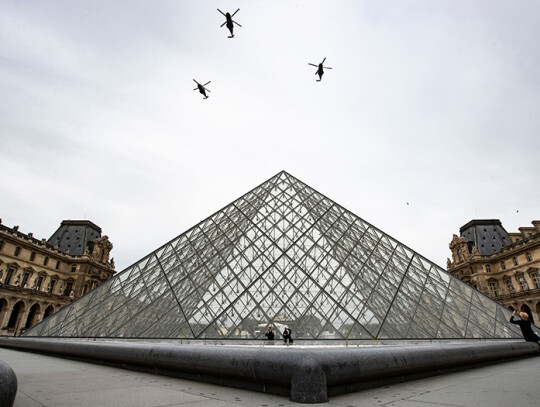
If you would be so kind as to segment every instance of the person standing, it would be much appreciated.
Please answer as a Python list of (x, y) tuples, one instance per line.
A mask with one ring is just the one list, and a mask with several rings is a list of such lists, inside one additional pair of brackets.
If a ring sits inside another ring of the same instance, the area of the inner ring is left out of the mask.
[(269, 340), (273, 341), (275, 336), (271, 328), (272, 327), (268, 327), (267, 331), (266, 331), (265, 335), (267, 338), (267, 340)]
[(285, 327), (283, 334), (284, 343), (288, 344), (292, 344), (293, 342), (292, 336), (291, 335), (292, 331), (287, 327)]
[[(531, 322), (527, 313), (523, 312), (519, 312), (519, 314), (517, 310), (514, 310), (513, 314), (509, 321), (509, 322), (514, 324), (519, 325), (525, 340), (528, 341), (540, 343), (540, 337), (534, 333), (532, 329)], [(518, 315), (519, 319), (515, 320), (514, 317)]]

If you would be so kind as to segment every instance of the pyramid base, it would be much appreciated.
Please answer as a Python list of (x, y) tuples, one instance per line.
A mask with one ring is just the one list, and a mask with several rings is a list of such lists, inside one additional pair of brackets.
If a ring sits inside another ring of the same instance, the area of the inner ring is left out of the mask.
[(351, 392), (382, 385), (410, 380), (505, 360), (539, 354), (540, 348), (537, 344), (518, 340), (490, 341), (460, 343), (450, 342), (419, 344), (408, 344), (356, 347), (245, 346), (188, 345), (165, 343), (148, 343), (128, 341), (103, 341), (45, 338), (0, 338), (0, 346), (68, 357), (96, 363), (101, 363), (204, 382), (287, 396), (294, 402), (305, 403), (325, 403), (329, 396)]

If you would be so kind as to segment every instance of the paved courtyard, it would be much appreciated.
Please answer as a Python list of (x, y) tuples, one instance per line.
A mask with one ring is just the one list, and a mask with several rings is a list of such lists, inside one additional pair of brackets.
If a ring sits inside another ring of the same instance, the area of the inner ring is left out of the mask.
[[(15, 407), (59, 407), (63, 406), (94, 407), (172, 407), (176, 406), (215, 407), (250, 406), (271, 407), (300, 406), (304, 404), (293, 403), (284, 397), (166, 377), (38, 354), (0, 348), (0, 358), (12, 367), (18, 377), (18, 390)], [(540, 356), (528, 358), (430, 378), (333, 397), (323, 405), (344, 407), (353, 406), (388, 406), (425, 407), (429, 406), (492, 407), (496, 406), (527, 407), (540, 405)]]

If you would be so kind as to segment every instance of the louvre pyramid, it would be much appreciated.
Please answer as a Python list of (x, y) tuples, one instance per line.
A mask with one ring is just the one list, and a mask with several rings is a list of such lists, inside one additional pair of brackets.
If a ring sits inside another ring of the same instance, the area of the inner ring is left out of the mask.
[(508, 323), (509, 311), (449, 274), (444, 270), (287, 173), (281, 172), (123, 271), (108, 281), (26, 332), (25, 336), (171, 338), (263, 338), (268, 324), (278, 328), (289, 325), (295, 339), (318, 339), (519, 338), (521, 333)]

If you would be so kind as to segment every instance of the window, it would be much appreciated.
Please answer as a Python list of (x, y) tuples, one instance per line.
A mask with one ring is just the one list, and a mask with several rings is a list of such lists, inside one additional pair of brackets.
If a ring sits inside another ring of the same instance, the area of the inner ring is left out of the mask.
[(489, 264), (486, 264), (485, 267), (487, 273), (491, 273), (491, 269)]
[(526, 291), (530, 289), (529, 288), (527, 283), (523, 276), (518, 276), (517, 279), (521, 285), (522, 291)]
[(519, 265), (517, 258), (518, 257), (513, 257), (513, 262), (515, 266)]
[(20, 252), (20, 247), (17, 246), (15, 249), (14, 254), (14, 256), (18, 256)]
[(49, 258), (47, 257), (45, 257), (43, 263), (44, 267), (45, 266), (48, 264)]
[(41, 288), (42, 283), (43, 281), (43, 277), (41, 276), (39, 276), (37, 280), (35, 285), (35, 289), (39, 291)]
[(0, 240), (0, 251), (2, 248), (4, 243), (3, 240)]
[(511, 280), (509, 279), (505, 281), (507, 286), (510, 293), (515, 293), (515, 288)]
[(77, 267), (75, 266), (77, 265), (72, 265), (71, 270), (71, 272), (76, 272)]
[(51, 280), (50, 282), (50, 286), (48, 292), (51, 293), (52, 293), (56, 282), (56, 280)]
[(504, 261), (501, 261), (501, 266), (502, 270), (506, 270), (506, 266)]
[(31, 252), (30, 257), (30, 261), (34, 261), (35, 257), (36, 252), (35, 254), (35, 252)]
[(532, 257), (529, 251), (528, 253), (527, 251), (526, 255), (527, 261), (531, 262), (532, 261)]
[(25, 272), (23, 276), (23, 279), (21, 284), (21, 288), (24, 288), (25, 287), (27, 282), (28, 282), (28, 278), (30, 277), (30, 273), (26, 272)]
[(494, 280), (492, 280), (488, 282), (488, 285), (491, 298), (492, 297), (496, 297), (500, 294), (499, 291), (498, 282)]
[(56, 270), (58, 270), (60, 265), (60, 261), (57, 261), (55, 267)]
[(83, 295), (87, 293), (88, 291), (88, 284), (85, 284), (84, 286)]
[(537, 272), (533, 272), (535, 273), (531, 273), (531, 277), (534, 283), (535, 287), (536, 288), (540, 288), (540, 279)]
[(66, 287), (64, 291), (64, 296), (69, 296), (72, 290), (73, 283), (72, 282), (68, 282), (66, 285)]
[(4, 281), (4, 284), (10, 284), (11, 279), (15, 270), (11, 268), (7, 270), (6, 277)]

